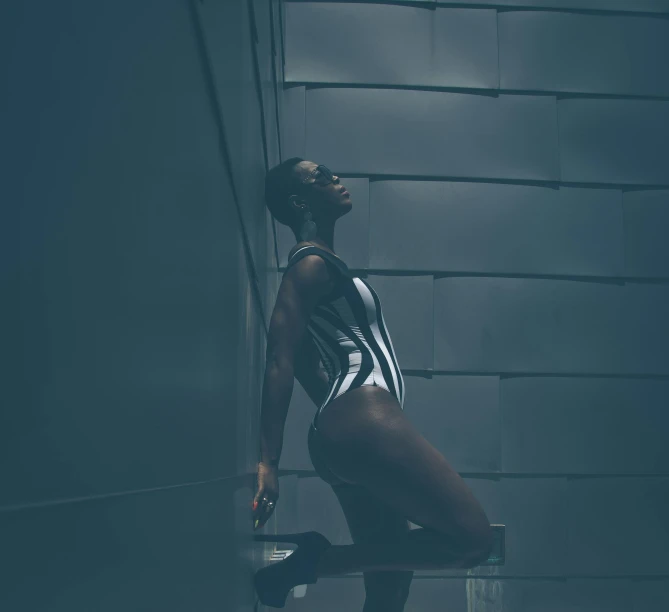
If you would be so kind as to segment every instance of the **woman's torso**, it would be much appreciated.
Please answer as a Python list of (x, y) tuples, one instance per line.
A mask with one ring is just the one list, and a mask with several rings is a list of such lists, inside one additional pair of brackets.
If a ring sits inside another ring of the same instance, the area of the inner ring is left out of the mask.
[(331, 279), (331, 291), (317, 303), (308, 325), (308, 330), (319, 352), (330, 382), (330, 390), (319, 412), (329, 403), (347, 391), (362, 386), (378, 386), (391, 393), (403, 408), (405, 391), (403, 379), (384, 319), (379, 298), (370, 284), (350, 272), (347, 265), (337, 256), (322, 247), (302, 242), (294, 246), (289, 255), (289, 267), (304, 257), (311, 254), (319, 255), (328, 263)]

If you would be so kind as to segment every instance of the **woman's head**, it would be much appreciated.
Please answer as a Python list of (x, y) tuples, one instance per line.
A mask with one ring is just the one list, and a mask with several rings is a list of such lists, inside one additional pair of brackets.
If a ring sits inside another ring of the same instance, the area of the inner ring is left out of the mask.
[(350, 196), (343, 193), (345, 189), (340, 183), (338, 176), (334, 175), (329, 180), (327, 169), (319, 167), (317, 163), (293, 157), (272, 168), (267, 174), (265, 181), (265, 199), (267, 207), (277, 221), (290, 227), (297, 237), (306, 212), (311, 212), (313, 221), (320, 227), (334, 224), (336, 219), (347, 213), (351, 208)]

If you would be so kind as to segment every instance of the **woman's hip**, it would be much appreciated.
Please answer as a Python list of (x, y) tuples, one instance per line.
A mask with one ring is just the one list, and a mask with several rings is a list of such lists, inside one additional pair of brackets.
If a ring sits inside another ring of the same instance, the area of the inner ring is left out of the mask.
[(410, 426), (401, 407), (393, 395), (381, 387), (366, 386), (351, 390), (333, 400), (322, 409), (310, 427), (308, 437), (308, 446), (311, 460), (318, 475), (329, 484), (349, 483), (356, 484), (358, 479), (358, 472), (373, 456), (377, 447), (392, 433)]

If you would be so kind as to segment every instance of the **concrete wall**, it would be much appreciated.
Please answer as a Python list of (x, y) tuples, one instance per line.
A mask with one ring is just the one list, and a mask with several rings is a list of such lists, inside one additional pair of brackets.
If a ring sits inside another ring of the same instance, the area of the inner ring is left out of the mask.
[(279, 0), (120, 0), (103, 2), (34, 0), (2, 3), (0, 11), (2, 223), (3, 318), (3, 395), (0, 431), (0, 609), (10, 612), (58, 611), (249, 610), (253, 607), (252, 572), (263, 563), (262, 549), (250, 547), (250, 503), (253, 496), (268, 292), (277, 277), (274, 241), (262, 198), (264, 172), (279, 161), (276, 84), (280, 77), (281, 55), (274, 55), (280, 37)]
[[(507, 524), (507, 565), (466, 571), (416, 572), (406, 610), (414, 612), (437, 609), (530, 612), (561, 610), (634, 612), (666, 608), (669, 601), (669, 532), (664, 518), (669, 514), (669, 352), (669, 247), (669, 74), (664, 59), (669, 51), (669, 3), (664, 0), (489, 0), (451, 3), (285, 2), (285, 83), (282, 122), (282, 158), (297, 155), (332, 168), (352, 195), (353, 209), (336, 227), (336, 252), (377, 290), (406, 381), (406, 414), (464, 477), (483, 504), (492, 523)], [(316, 409), (298, 383), (295, 387), (284, 440), (281, 515), (286, 529), (321, 531), (336, 544), (351, 542), (343, 514), (331, 489), (315, 475), (306, 448), (306, 431)], [(320, 580), (301, 598), (289, 597), (290, 610), (361, 610), (364, 592), (361, 574)], [(294, 240), (291, 231), (278, 225), (278, 252), (283, 267)]]

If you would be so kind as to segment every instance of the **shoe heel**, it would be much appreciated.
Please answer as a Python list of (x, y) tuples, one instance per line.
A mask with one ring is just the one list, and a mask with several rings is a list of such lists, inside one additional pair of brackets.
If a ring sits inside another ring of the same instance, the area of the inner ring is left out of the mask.
[(305, 584), (314, 584), (317, 580), (315, 562), (331, 544), (323, 534), (313, 531), (300, 533), (267, 535), (253, 535), (255, 541), (282, 542), (289, 542), (298, 544), (298, 549), (286, 559), (259, 569), (254, 576), (254, 586), (262, 604), (278, 608), (283, 608), (287, 597), (291, 589), (295, 586)]

